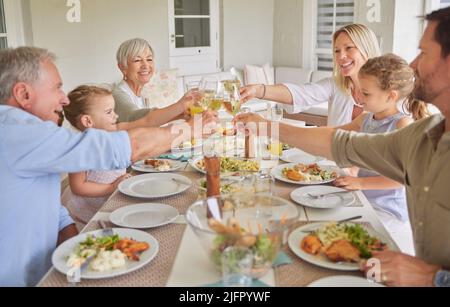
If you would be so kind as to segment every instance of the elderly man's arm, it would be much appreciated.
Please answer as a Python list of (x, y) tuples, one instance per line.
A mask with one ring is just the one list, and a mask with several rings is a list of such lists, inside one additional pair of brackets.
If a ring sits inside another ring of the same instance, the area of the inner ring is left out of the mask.
[(191, 139), (198, 134), (202, 135), (206, 133), (211, 132), (217, 122), (217, 113), (213, 112), (205, 112), (202, 117), (197, 117), (186, 123), (181, 124), (164, 128), (141, 128), (128, 131), (130, 140), (132, 153), (131, 158), (133, 162), (147, 158), (157, 156), (170, 150), (173, 146), (177, 146), (183, 142)]

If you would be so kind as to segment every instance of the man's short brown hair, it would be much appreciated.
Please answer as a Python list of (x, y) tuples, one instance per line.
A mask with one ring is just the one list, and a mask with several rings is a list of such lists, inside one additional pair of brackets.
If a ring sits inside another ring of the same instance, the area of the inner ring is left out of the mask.
[(441, 45), (442, 51), (442, 57), (445, 58), (450, 54), (450, 7), (449, 7), (435, 11), (430, 14), (426, 16), (426, 20), (438, 22), (438, 25), (435, 32), (435, 40)]

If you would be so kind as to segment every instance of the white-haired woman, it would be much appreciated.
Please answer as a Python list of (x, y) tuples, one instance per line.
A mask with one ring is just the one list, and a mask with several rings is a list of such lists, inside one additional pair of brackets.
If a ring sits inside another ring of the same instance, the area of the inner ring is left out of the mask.
[(328, 126), (339, 126), (347, 124), (360, 115), (363, 110), (360, 106), (361, 98), (361, 92), (358, 77), (359, 70), (365, 64), (368, 59), (380, 56), (381, 54), (378, 41), (373, 31), (361, 24), (351, 24), (340, 29), (333, 34), (334, 69), (332, 77), (313, 84), (297, 85), (289, 84), (269, 86), (261, 85), (252, 85), (242, 88), (241, 92), (243, 101), (247, 101), (254, 98), (270, 100), (292, 106), (287, 110), (292, 113), (299, 113), (315, 105), (328, 102), (329, 106)]
[(126, 41), (122, 43), (117, 52), (117, 58), (118, 66), (123, 75), (123, 79), (112, 91), (116, 106), (115, 112), (119, 115), (119, 122), (130, 122), (141, 119), (145, 120), (149, 126), (161, 126), (179, 117), (182, 117), (189, 108), (193, 100), (198, 99), (198, 93), (190, 92), (176, 103), (164, 109), (148, 109), (141, 94), (143, 88), (151, 79), (154, 73), (154, 53), (152, 48), (148, 42), (143, 39), (137, 38)]

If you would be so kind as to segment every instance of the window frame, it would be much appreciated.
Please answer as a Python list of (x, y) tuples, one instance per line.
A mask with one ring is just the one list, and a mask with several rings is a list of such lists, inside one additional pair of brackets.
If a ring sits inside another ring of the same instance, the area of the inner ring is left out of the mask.
[[(333, 55), (333, 51), (332, 48), (317, 48), (317, 34), (318, 12), (318, 0), (307, 0), (309, 1), (304, 1), (303, 8), (303, 68), (314, 70), (318, 70), (318, 55), (321, 54), (329, 55)], [(353, 22), (356, 22), (356, 14), (359, 10), (359, 5), (360, 5), (358, 0), (354, 0), (354, 11)], [(310, 31), (306, 31), (306, 29), (310, 29)]]
[(23, 23), (23, 15), (22, 11), (23, 9), (21, 1), (13, 0), (3, 0), (5, 16), (6, 31), (6, 35), (8, 47), (12, 48), (25, 45), (25, 39)]

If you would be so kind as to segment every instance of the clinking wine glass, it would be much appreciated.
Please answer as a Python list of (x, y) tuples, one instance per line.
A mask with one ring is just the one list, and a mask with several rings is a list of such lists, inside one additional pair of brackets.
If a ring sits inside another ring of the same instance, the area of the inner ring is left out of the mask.
[(223, 105), (225, 109), (228, 113), (234, 117), (240, 112), (241, 106), (241, 99), (239, 91), (239, 88), (235, 85), (233, 85), (233, 91), (230, 93), (226, 92), (224, 95), (224, 100)]

